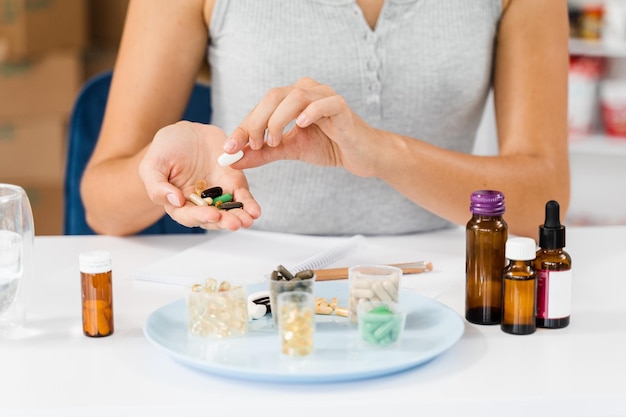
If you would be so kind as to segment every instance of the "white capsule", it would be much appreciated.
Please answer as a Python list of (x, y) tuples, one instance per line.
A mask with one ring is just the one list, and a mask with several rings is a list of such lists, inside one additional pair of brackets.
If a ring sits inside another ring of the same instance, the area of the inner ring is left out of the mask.
[(193, 194), (193, 193), (188, 196), (189, 200), (198, 206), (208, 206), (208, 203), (199, 196), (197, 194)]
[(234, 154), (222, 153), (218, 158), (218, 164), (221, 166), (228, 166), (236, 162), (241, 159), (244, 155), (242, 149)]
[(388, 294), (383, 285), (384, 284), (380, 282), (376, 282), (372, 285), (372, 289), (375, 294), (378, 298), (379, 299), (383, 301), (392, 301), (392, 297)]

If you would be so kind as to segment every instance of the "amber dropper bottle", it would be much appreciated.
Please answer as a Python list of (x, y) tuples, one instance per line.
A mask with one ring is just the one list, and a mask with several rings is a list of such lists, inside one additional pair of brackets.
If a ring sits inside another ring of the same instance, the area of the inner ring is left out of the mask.
[(557, 201), (551, 200), (546, 203), (545, 210), (545, 223), (539, 226), (539, 249), (536, 253), (535, 266), (537, 276), (536, 325), (541, 328), (563, 328), (569, 325), (570, 320), (572, 275), (570, 255), (564, 249), (566, 244), (565, 233), (565, 227), (560, 222), (560, 207)]

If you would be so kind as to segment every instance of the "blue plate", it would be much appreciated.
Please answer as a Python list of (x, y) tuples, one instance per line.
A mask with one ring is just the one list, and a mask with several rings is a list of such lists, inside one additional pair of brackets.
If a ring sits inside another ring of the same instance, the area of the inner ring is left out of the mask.
[[(249, 322), (248, 332), (242, 336), (221, 339), (196, 337), (188, 334), (186, 303), (182, 299), (159, 308), (150, 315), (144, 325), (144, 334), (159, 349), (184, 365), (212, 374), (249, 380), (269, 382), (333, 382), (366, 379), (395, 373), (422, 365), (446, 351), (458, 341), (464, 330), (464, 320), (451, 309), (436, 301), (411, 292), (400, 291), (400, 302), (407, 310), (406, 324), (401, 342), (382, 348), (364, 344), (359, 338), (357, 326), (344, 317), (317, 315), (316, 321), (314, 354), (298, 359), (281, 354), (277, 329), (274, 325), (271, 315)], [(315, 295), (329, 300), (334, 297), (338, 298), (340, 306), (347, 306), (348, 292), (348, 281), (326, 281), (315, 283)], [(268, 283), (251, 285), (247, 288), (248, 294), (268, 289)]]

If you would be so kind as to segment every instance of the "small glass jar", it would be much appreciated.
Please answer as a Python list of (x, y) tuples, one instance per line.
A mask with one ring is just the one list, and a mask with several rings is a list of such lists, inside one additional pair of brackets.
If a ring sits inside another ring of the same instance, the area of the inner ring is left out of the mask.
[(114, 331), (113, 298), (112, 287), (112, 267), (111, 256), (108, 251), (97, 250), (84, 252), (79, 255), (79, 261), (81, 277), (82, 309), (83, 331), (86, 336), (93, 337), (102, 337), (111, 335)]
[(505, 265), (505, 245), (508, 235), (508, 226), (502, 216), (505, 210), (504, 197), (502, 192), (491, 190), (482, 190), (472, 193), (470, 208), (472, 215), (466, 226), (466, 300), (465, 313), (467, 321), (478, 324), (501, 324), (502, 273)]
[(535, 258), (536, 244), (534, 239), (523, 237), (517, 237), (506, 240), (506, 256), (509, 261), (503, 272), (502, 313), (501, 329), (507, 333), (519, 335), (533, 334), (536, 330), (535, 317), (536, 282), (536, 272), (533, 265)]

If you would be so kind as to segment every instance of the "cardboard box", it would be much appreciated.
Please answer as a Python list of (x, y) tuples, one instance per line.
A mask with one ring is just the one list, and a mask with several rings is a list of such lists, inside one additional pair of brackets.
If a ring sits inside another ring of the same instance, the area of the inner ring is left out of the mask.
[(66, 116), (70, 113), (83, 80), (82, 58), (80, 53), (59, 52), (48, 54), (43, 58), (32, 63), (16, 64), (0, 64), (0, 119), (27, 116)]
[(1, 0), (0, 5), (0, 62), (19, 62), (38, 58), (47, 53), (63, 49), (82, 50), (88, 43), (88, 37), (87, 0)]
[(11, 119), (0, 119), (0, 182), (14, 181), (32, 183), (61, 184), (64, 178), (66, 155), (66, 143), (67, 119), (61, 117), (49, 118)]
[(63, 234), (64, 209), (64, 190), (62, 184), (41, 183), (20, 181), (19, 179), (0, 180), (1, 182), (18, 185), (24, 189), (28, 197), (32, 208), (35, 232), (35, 235), (59, 235)]
[(91, 0), (89, 3), (89, 24), (91, 40), (92, 45), (108, 48), (117, 48), (121, 40), (129, 0)]
[(33, 214), (35, 230), (35, 235), (63, 235), (64, 198), (63, 200), (64, 193), (62, 185), (56, 185), (32, 183), (18, 184), (24, 188), (29, 198)]

